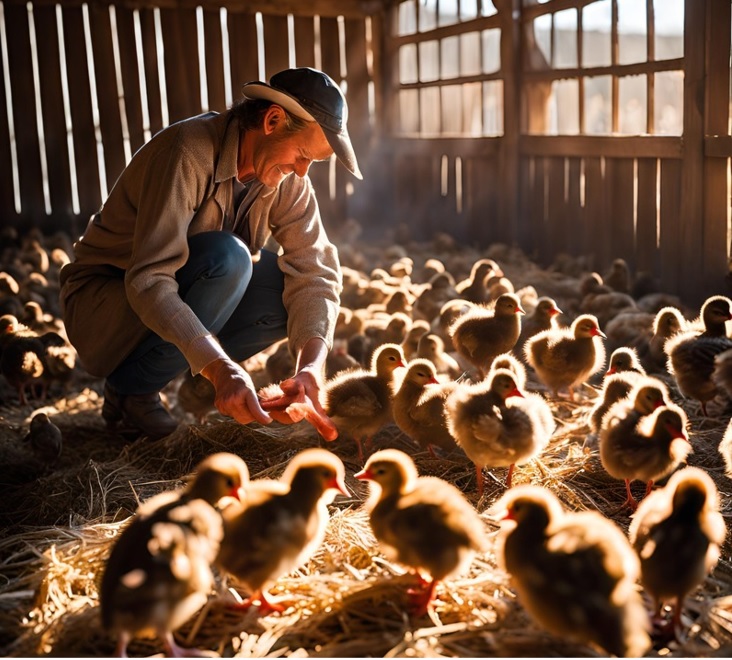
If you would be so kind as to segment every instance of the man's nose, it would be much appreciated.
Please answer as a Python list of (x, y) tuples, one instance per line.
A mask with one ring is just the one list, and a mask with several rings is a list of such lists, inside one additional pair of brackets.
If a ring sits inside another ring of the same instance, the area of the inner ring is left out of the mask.
[(298, 176), (302, 178), (306, 176), (309, 170), (310, 164), (311, 166), (312, 161), (305, 159), (298, 159), (295, 164), (295, 171)]

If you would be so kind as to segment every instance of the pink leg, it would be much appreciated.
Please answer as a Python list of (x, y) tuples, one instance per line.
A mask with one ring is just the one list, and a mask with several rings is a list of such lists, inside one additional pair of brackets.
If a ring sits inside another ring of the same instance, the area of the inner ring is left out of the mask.
[(184, 657), (215, 657), (219, 656), (215, 652), (203, 650), (195, 648), (185, 648), (178, 645), (175, 641), (172, 633), (168, 632), (164, 638), (164, 643), (167, 656), (179, 658)]
[(476, 472), (476, 479), (477, 483), (478, 497), (481, 498), (483, 494), (484, 484), (483, 473), (482, 471), (484, 467), (476, 464), (475, 466)]
[(130, 638), (129, 633), (123, 631), (119, 633), (116, 644), (114, 653), (115, 657), (120, 657), (124, 658), (128, 657), (127, 654), (127, 648)]
[(512, 482), (512, 477), (514, 470), (515, 466), (516, 465), (512, 463), (509, 467), (506, 479), (506, 486), (507, 488), (511, 488)]
[(652, 492), (653, 488), (654, 481), (650, 479), (647, 483), (646, 487), (645, 496), (646, 497)]
[(627, 498), (623, 504), (621, 508), (627, 506), (633, 511), (637, 510), (638, 503), (633, 496), (630, 489), (630, 479), (625, 479)]
[(412, 608), (411, 613), (415, 616), (421, 616), (427, 614), (435, 593), (436, 588), (438, 581), (433, 579), (425, 584), (425, 588), (420, 592), (412, 590), (409, 591)]

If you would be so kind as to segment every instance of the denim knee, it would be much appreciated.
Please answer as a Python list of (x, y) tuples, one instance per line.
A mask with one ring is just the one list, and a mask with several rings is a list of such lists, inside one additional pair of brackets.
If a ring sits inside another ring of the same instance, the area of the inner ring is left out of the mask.
[(183, 298), (190, 287), (197, 281), (216, 279), (231, 290), (234, 295), (242, 296), (251, 278), (253, 265), (248, 247), (237, 235), (223, 231), (213, 231), (189, 236), (189, 257), (187, 262), (176, 274), (180, 294)]

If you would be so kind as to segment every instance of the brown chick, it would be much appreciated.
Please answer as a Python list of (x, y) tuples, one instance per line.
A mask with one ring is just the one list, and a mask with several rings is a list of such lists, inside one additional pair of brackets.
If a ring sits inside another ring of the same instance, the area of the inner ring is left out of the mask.
[[(381, 549), (388, 558), (405, 565), (416, 572), (425, 588), (413, 597), (414, 614), (419, 615), (426, 613), (431, 605), (438, 583), (453, 575), (460, 574), (467, 570), (476, 552), (484, 550), (486, 546), (483, 521), (457, 488), (438, 477), (420, 477), (411, 458), (399, 450), (387, 449), (372, 454), (361, 472), (355, 474), (356, 478), (369, 481), (371, 496), (366, 504), (372, 529)], [(427, 573), (426, 579), (419, 573)]]
[(274, 349), (268, 356), (265, 363), (266, 372), (271, 382), (279, 382), (292, 376), (295, 371), (295, 361), (290, 351), (288, 342), (286, 339), (279, 342)]
[(640, 374), (632, 371), (624, 371), (604, 376), (602, 389), (597, 400), (587, 415), (587, 424), (591, 433), (586, 437), (583, 447), (584, 452), (590, 452), (598, 447), (598, 436), (604, 416), (613, 405), (629, 396), (631, 392), (640, 380)]
[(217, 452), (200, 463), (192, 480), (180, 491), (162, 493), (145, 502), (114, 544), (103, 574), (100, 591), (101, 616), (105, 629), (118, 636), (116, 655), (125, 656), (128, 643), (134, 635), (151, 629), (162, 639), (168, 656), (203, 655), (208, 653), (178, 647), (172, 633), (203, 606), (214, 583), (211, 565), (217, 553), (222, 535), (222, 522), (217, 507), (226, 501), (238, 500), (240, 489), (248, 483), (248, 471), (246, 465), (237, 455)]
[(533, 312), (529, 314), (522, 320), (521, 331), (519, 338), (514, 349), (518, 355), (524, 355), (524, 347), (528, 339), (542, 331), (559, 329), (558, 317), (562, 312), (557, 305), (553, 298), (544, 296), (539, 298)]
[(607, 286), (611, 287), (614, 291), (626, 294), (630, 293), (632, 279), (630, 273), (630, 269), (626, 260), (622, 258), (616, 258), (613, 261), (608, 272), (603, 275), (603, 283)]
[(622, 401), (609, 410), (604, 418), (600, 434), (600, 456), (603, 467), (612, 477), (625, 480), (627, 498), (622, 506), (628, 506), (634, 511), (638, 504), (630, 491), (630, 483), (636, 479), (646, 482), (646, 497), (650, 494), (653, 482), (671, 473), (683, 461), (692, 450), (687, 433), (688, 421), (683, 409), (671, 403), (658, 407), (649, 414), (639, 418), (631, 410), (630, 414)]
[(430, 324), (426, 321), (422, 319), (418, 319), (413, 322), (401, 344), (405, 357), (408, 361), (415, 357), (416, 357), (419, 340), (421, 336), (430, 332)]
[(640, 559), (642, 585), (656, 602), (656, 616), (660, 617), (664, 602), (671, 599), (676, 601), (670, 631), (675, 634), (680, 625), (684, 598), (715, 568), (720, 555), (720, 548), (726, 536), (726, 527), (719, 509), (719, 499), (716, 486), (706, 472), (696, 467), (687, 467), (673, 474), (666, 486), (650, 494), (639, 506), (629, 527), (629, 538)]
[(430, 322), (439, 314), (444, 304), (453, 299), (460, 297), (455, 288), (455, 278), (447, 271), (437, 274), (432, 277), (427, 286), (418, 296), (413, 306), (413, 318), (417, 319), (421, 318)]
[(522, 465), (539, 455), (547, 445), (556, 427), (552, 412), (545, 400), (538, 394), (521, 392), (517, 387), (514, 374), (510, 370), (498, 369), (491, 372), (491, 377), (480, 383), (458, 386), (448, 398), (446, 405), (448, 428), (458, 444), (475, 465), (478, 493), (482, 498), (483, 488), (482, 467), (509, 467), (505, 486), (510, 489), (515, 465)]
[(268, 601), (267, 591), (279, 578), (307, 562), (323, 541), (329, 517), (328, 506), (338, 492), (350, 496), (344, 482), (345, 473), (343, 464), (337, 456), (323, 449), (315, 448), (301, 451), (291, 459), (279, 481), (257, 480), (250, 484), (245, 502), (228, 507), (223, 511), (224, 533), (215, 564), (243, 584), (252, 594), (233, 608), (246, 609), (258, 600), (261, 604), (260, 613), (285, 610), (282, 604)]
[(485, 377), (490, 368), (494, 358), (498, 355), (509, 351), (514, 347), (519, 337), (521, 329), (520, 315), (525, 313), (516, 294), (506, 293), (499, 297), (492, 311), (482, 306), (477, 306), (457, 319), (451, 329), (452, 340), (456, 351), (475, 367), (479, 371), (481, 378)]
[(653, 322), (651, 335), (646, 345), (639, 346), (639, 355), (646, 370), (652, 373), (666, 373), (668, 357), (664, 348), (667, 340), (676, 334), (687, 330), (687, 322), (681, 311), (675, 307), (664, 307), (655, 314)]
[(698, 400), (703, 414), (707, 416), (706, 403), (715, 397), (718, 392), (717, 386), (712, 377), (715, 363), (715, 356), (732, 348), (732, 340), (726, 335), (726, 321), (732, 320), (732, 301), (724, 296), (712, 296), (705, 301), (701, 309), (701, 315), (705, 330), (699, 333), (692, 330), (674, 335), (664, 344), (664, 349), (668, 356), (667, 368), (675, 380), (681, 394), (685, 397)]
[(346, 339), (334, 339), (333, 346), (326, 359), (325, 368), (325, 374), (326, 378), (332, 378), (339, 372), (350, 369), (359, 368), (361, 363), (348, 353), (348, 345)]
[(477, 304), (484, 304), (490, 301), (490, 292), (487, 286), (487, 280), (494, 276), (503, 276), (503, 272), (499, 265), (492, 259), (486, 258), (475, 260), (471, 270), (470, 276), (457, 284), (455, 288), (460, 298), (462, 298)]
[(556, 399), (559, 389), (568, 388), (570, 399), (574, 400), (574, 388), (602, 369), (605, 362), (605, 348), (599, 338), (606, 338), (593, 315), (580, 315), (575, 319), (570, 328), (562, 328), (540, 332), (528, 340), (525, 349), (525, 354), (528, 362), (534, 369), (540, 381), (549, 387)]
[(506, 512), (499, 534), (496, 553), (499, 565), (510, 575), (520, 603), (539, 624), (554, 634), (596, 646), (605, 652), (621, 657), (641, 657), (651, 646), (648, 630), (648, 619), (635, 583), (639, 573), (639, 562), (623, 533), (616, 524), (594, 511), (567, 513), (557, 498), (546, 488), (523, 484), (506, 493), (495, 508)]
[(178, 404), (184, 412), (193, 415), (199, 424), (203, 424), (207, 416), (216, 410), (215, 401), (216, 392), (212, 383), (201, 374), (193, 376), (189, 370), (186, 370), (177, 392)]
[(629, 371), (645, 375), (645, 370), (641, 364), (637, 353), (635, 349), (631, 347), (624, 346), (618, 348), (611, 354), (609, 362), (609, 367), (605, 375), (610, 375)]
[(419, 446), (426, 449), (435, 457), (434, 446), (449, 452), (455, 451), (457, 446), (447, 427), (447, 421), (445, 411), (445, 402), (456, 386), (456, 382), (439, 383), (433, 362), (425, 359), (417, 358), (407, 364), (407, 371), (393, 399), (393, 412), (395, 424)]
[(437, 317), (433, 318), (430, 328), (433, 333), (439, 335), (447, 344), (451, 344), (452, 340), (450, 333), (450, 329), (454, 324), (457, 318), (465, 314), (471, 309), (475, 307), (475, 304), (463, 299), (451, 299), (443, 305)]
[(426, 359), (432, 362), (438, 374), (443, 375), (452, 380), (459, 378), (463, 373), (457, 360), (446, 351), (444, 342), (438, 335), (431, 333), (427, 333), (419, 339), (416, 355), (416, 357)]
[(357, 369), (340, 373), (325, 383), (324, 392), (325, 399), (324, 410), (338, 429), (339, 434), (349, 434), (354, 438), (358, 446), (359, 458), (363, 462), (363, 440), (370, 445), (371, 437), (385, 425), (393, 421), (392, 408), (392, 399), (395, 388), (395, 369), (406, 366), (401, 348), (398, 344), (384, 344), (377, 349), (372, 357), (372, 370)]
[(46, 413), (42, 412), (36, 412), (31, 419), (29, 431), (24, 440), (30, 443), (35, 453), (46, 463), (53, 463), (60, 457), (63, 445), (63, 435), (59, 428), (54, 424)]
[(527, 375), (525, 366), (518, 360), (512, 352), (508, 352), (499, 355), (494, 359), (488, 376), (489, 378), (496, 369), (506, 369), (512, 372), (517, 386), (521, 391), (525, 388), (527, 380)]
[(45, 347), (37, 335), (21, 324), (11, 315), (4, 315), (0, 320), (0, 372), (11, 386), (15, 387), (18, 393), (19, 403), (23, 406), (27, 405), (26, 388), (39, 381), (44, 372), (43, 358), (45, 353)]

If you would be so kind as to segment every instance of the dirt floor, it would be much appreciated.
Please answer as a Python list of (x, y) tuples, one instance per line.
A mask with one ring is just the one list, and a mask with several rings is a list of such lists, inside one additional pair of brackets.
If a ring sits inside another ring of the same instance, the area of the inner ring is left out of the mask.
[[(169, 405), (183, 423), (173, 435), (158, 441), (124, 439), (108, 430), (100, 417), (102, 383), (78, 369), (66, 390), (53, 389), (48, 399), (19, 406), (16, 392), (0, 377), (0, 654), (4, 656), (103, 656), (112, 654), (115, 642), (101, 629), (97, 588), (109, 551), (140, 502), (161, 491), (176, 488), (201, 459), (215, 451), (234, 451), (247, 461), (252, 478), (279, 476), (292, 456), (306, 447), (327, 445), (308, 424), (243, 427), (214, 413), (202, 424), (178, 407), (176, 381), (165, 392)], [(280, 580), (271, 593), (289, 604), (284, 613), (259, 617), (254, 609), (243, 615), (226, 608), (227, 584), (217, 576), (218, 594), (175, 635), (180, 643), (238, 657), (566, 657), (602, 655), (595, 650), (547, 633), (531, 621), (512, 591), (508, 577), (497, 568), (493, 548), (477, 557), (468, 573), (441, 586), (432, 615), (416, 618), (407, 615), (406, 594), (411, 578), (378, 551), (362, 507), (367, 488), (352, 475), (361, 469), (353, 440), (339, 439), (326, 446), (344, 461), (351, 498), (338, 497), (334, 502), (325, 543), (304, 567)], [(559, 428), (539, 461), (515, 469), (514, 482), (547, 485), (571, 510), (597, 509), (627, 530), (629, 514), (617, 510), (625, 498), (624, 484), (605, 473), (596, 454), (582, 452), (588, 431), (586, 417), (597, 396), (598, 385), (584, 385), (575, 403), (564, 399), (550, 401)], [(686, 600), (684, 640), (654, 647), (648, 657), (731, 657), (732, 645), (732, 534), (728, 534), (718, 567)], [(505, 468), (486, 471), (485, 496), (478, 502), (474, 467), (465, 459), (433, 458), (429, 453), (416, 450), (410, 439), (391, 424), (375, 436), (373, 450), (392, 446), (411, 453), (421, 474), (442, 477), (458, 487), (481, 514), (490, 541), (498, 528), (486, 511), (505, 491)], [(669, 376), (673, 399), (689, 414), (693, 449), (687, 464), (703, 467), (717, 483), (727, 526), (732, 526), (732, 487), (717, 448), (731, 415), (728, 403), (712, 401), (709, 417), (700, 417), (698, 404), (681, 399)], [(36, 453), (25, 438), (32, 413), (43, 408), (63, 432), (63, 449), (58, 459)], [(509, 253), (495, 255), (518, 285), (533, 282), (541, 293), (552, 294), (546, 275), (524, 261), (511, 266)], [(157, 639), (137, 639), (128, 648), (132, 656), (160, 654), (162, 647)], [(248, 366), (258, 385), (268, 383), (261, 357)], [(356, 252), (342, 251), (344, 263), (355, 268), (359, 263)], [(461, 256), (464, 275), (474, 255), (455, 255), (455, 273)], [(529, 379), (528, 390), (543, 391), (539, 382)], [(636, 482), (632, 488), (639, 498), (645, 486)], [(570, 314), (572, 300), (559, 303)], [(373, 253), (364, 262), (376, 263)]]

